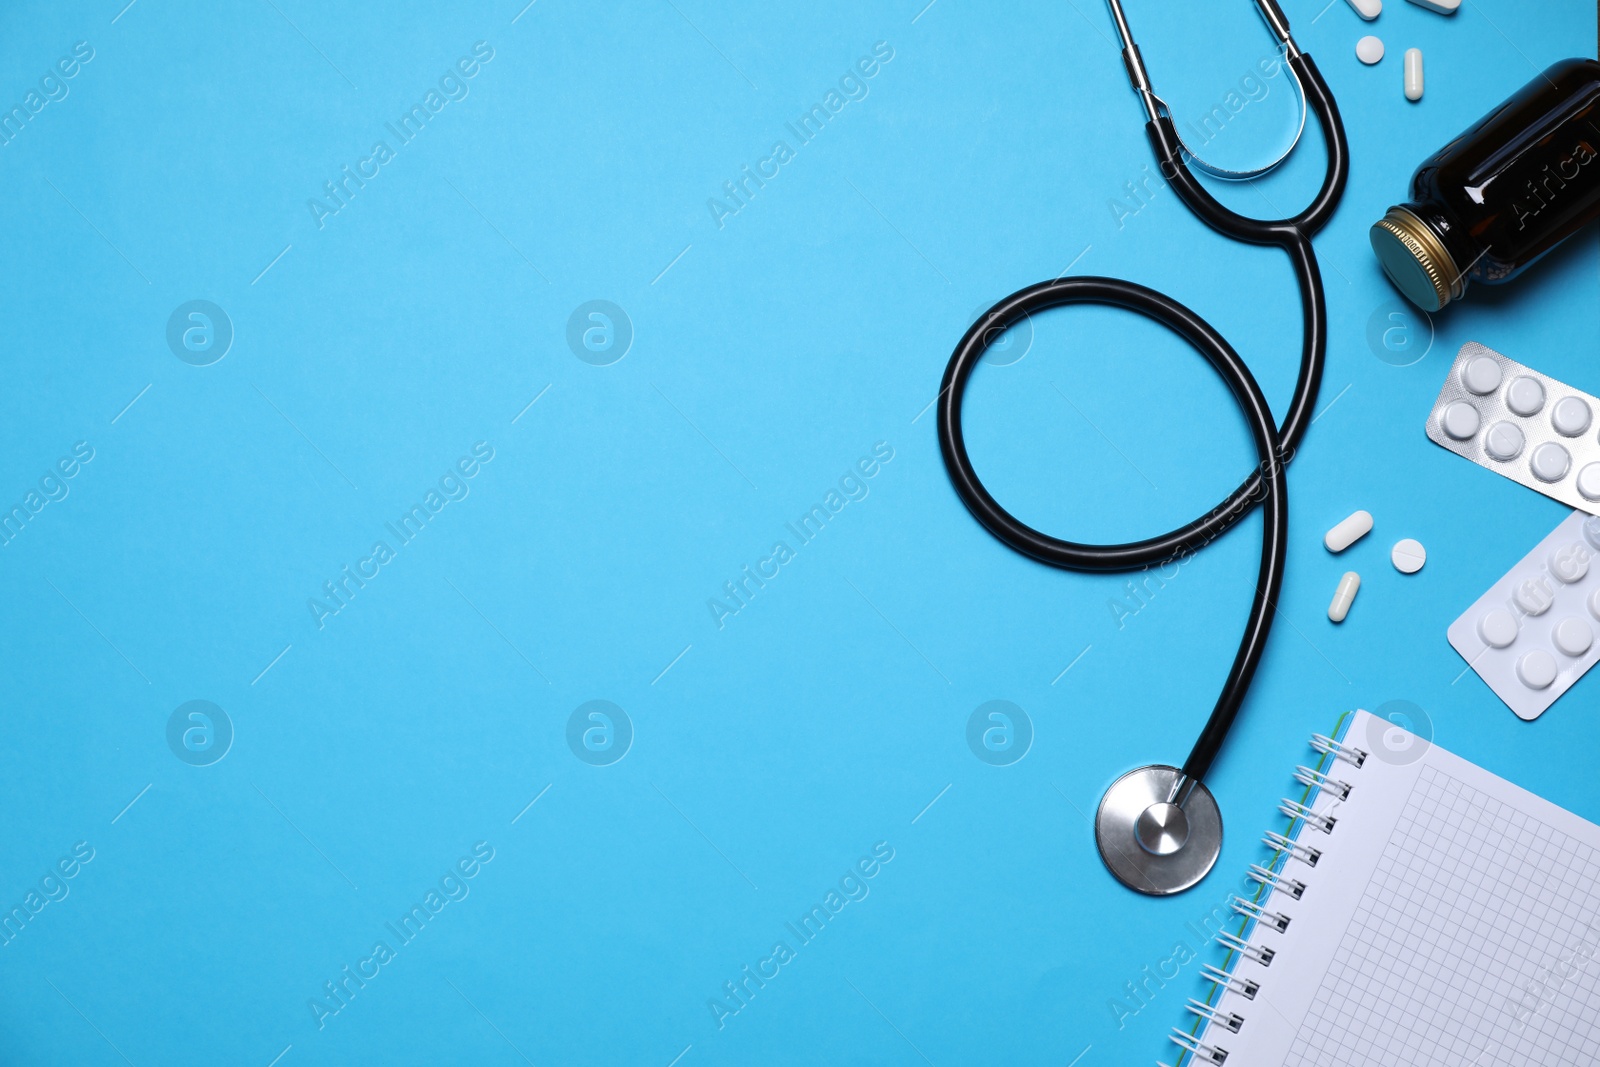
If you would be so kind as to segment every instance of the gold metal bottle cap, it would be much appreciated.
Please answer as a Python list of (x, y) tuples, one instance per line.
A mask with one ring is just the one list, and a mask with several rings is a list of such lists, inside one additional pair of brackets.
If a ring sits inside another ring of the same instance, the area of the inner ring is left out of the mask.
[(1425, 311), (1436, 312), (1465, 293), (1466, 283), (1453, 259), (1435, 232), (1413, 213), (1399, 206), (1389, 208), (1384, 218), (1373, 225), (1369, 234), (1372, 247), (1386, 274), (1408, 300)]

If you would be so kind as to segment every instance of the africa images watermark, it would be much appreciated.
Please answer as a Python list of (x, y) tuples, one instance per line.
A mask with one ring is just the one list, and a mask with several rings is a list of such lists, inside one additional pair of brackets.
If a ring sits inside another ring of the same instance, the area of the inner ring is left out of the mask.
[[(1261, 462), (1255, 469), (1256, 474), (1262, 475), (1253, 492), (1243, 495), (1237, 501), (1229, 500), (1215, 510), (1233, 515), (1231, 519), (1200, 543), (1172, 556), (1158, 564), (1146, 566), (1137, 578), (1124, 581), (1124, 598), (1108, 598), (1107, 605), (1118, 630), (1125, 630), (1128, 620), (1150, 606), (1157, 594), (1182, 573), (1182, 568), (1194, 559), (1197, 554), (1223, 533), (1232, 528), (1234, 520), (1264, 499), (1267, 492), (1265, 474), (1272, 469), (1272, 462)], [(1286, 447), (1277, 463), (1285, 467), (1294, 459), (1294, 449)]]
[(707, 1006), (718, 1030), (725, 1029), (728, 1019), (748, 1008), (758, 992), (782, 973), (782, 969), (797, 958), (798, 950), (811, 943), (841, 914), (850, 903), (864, 901), (870, 893), (870, 883), (895, 856), (895, 850), (886, 840), (874, 844), (870, 856), (862, 856), (838, 879), (836, 888), (829, 888), (819, 904), (814, 905), (796, 920), (783, 924), (794, 942), (791, 946), (789, 937), (778, 939), (765, 956), (753, 966), (744, 964), (734, 980), (724, 981), (722, 995), (708, 998)]
[(478, 841), (473, 845), (469, 856), (463, 856), (426, 890), (420, 903), (415, 903), (395, 921), (384, 923), (387, 935), (376, 940), (368, 954), (351, 965), (344, 965), (333, 980), (325, 980), (321, 994), (308, 998), (307, 1005), (317, 1029), (322, 1030), (328, 1020), (343, 1010), (398, 957), (399, 951), (416, 939), (449, 904), (466, 899), (470, 892), (470, 883), (495, 856), (495, 850), (488, 841)]
[(79, 874), (83, 868), (95, 858), (95, 850), (89, 842), (80, 840), (73, 845), (70, 854), (61, 856), (55, 864), (47, 869), (34, 888), (30, 888), (24, 896), (21, 903), (0, 914), (0, 946), (9, 946), (31, 922), (35, 921), (48, 905), (65, 900), (70, 891), (69, 882)]
[(828, 123), (841, 114), (849, 103), (865, 100), (870, 92), (869, 82), (895, 57), (895, 49), (884, 40), (874, 43), (871, 55), (861, 57), (837, 79), (836, 86), (828, 88), (821, 100), (795, 119), (785, 123), (785, 128), (795, 141), (793, 148), (785, 138), (776, 140), (765, 157), (758, 160), (753, 168), (743, 164), (736, 178), (722, 182), (723, 193), (707, 199), (707, 208), (718, 230), (725, 228), (725, 220), (740, 213), (769, 182), (779, 176), (782, 167), (796, 158), (798, 149), (807, 145), (827, 127)]
[(870, 492), (869, 482), (895, 457), (895, 450), (886, 440), (873, 444), (870, 456), (863, 456), (838, 479), (836, 488), (831, 486), (820, 500), (795, 520), (785, 524), (785, 529), (794, 541), (794, 548), (785, 540), (775, 541), (768, 553), (753, 565), (744, 564), (738, 576), (723, 583), (723, 594), (709, 598), (706, 603), (712, 621), (719, 631), (724, 629), (726, 620), (747, 608), (761, 590), (782, 573), (782, 567), (796, 558), (797, 551), (818, 537), (829, 522), (843, 512), (848, 504), (866, 499)]
[(358, 192), (379, 175), (382, 167), (397, 158), (398, 149), (406, 146), (451, 102), (464, 101), (470, 92), (468, 84), (495, 56), (495, 50), (485, 40), (473, 44), (470, 56), (461, 56), (437, 78), (437, 88), (431, 88), (396, 120), (383, 124), (394, 140), (394, 146), (381, 139), (374, 142), (368, 155), (355, 161), (354, 169), (348, 164), (342, 165), (335, 179), (325, 182), (323, 194), (307, 199), (307, 207), (319, 231), (325, 228), (326, 220), (348, 206)]
[[(1278, 76), (1284, 68), (1282, 57), (1276, 55), (1261, 58), (1237, 80), (1237, 89), (1229, 89), (1222, 99), (1199, 118), (1188, 120), (1181, 132), (1186, 148), (1204, 148), (1226, 129), (1229, 123), (1251, 104), (1264, 100), (1270, 93), (1270, 81)], [(1124, 196), (1108, 198), (1108, 207), (1113, 221), (1119, 231), (1125, 228), (1127, 220), (1136, 216), (1155, 199), (1156, 195), (1168, 186), (1170, 175), (1152, 171), (1149, 164), (1144, 164), (1139, 177), (1124, 183)]]
[(0, 108), (0, 146), (9, 147), (12, 142), (50, 103), (64, 100), (70, 93), (69, 83), (95, 56), (95, 50), (88, 41), (80, 41), (73, 45), (70, 56), (61, 56), (37, 81), (37, 89), (30, 89), (23, 95), (21, 103), (6, 110)]
[(1120, 1031), (1126, 1028), (1128, 1020), (1135, 1017), (1152, 1004), (1167, 985), (1179, 977), (1184, 967), (1197, 960), (1204, 949), (1237, 916), (1232, 906), (1236, 891), (1230, 890), (1223, 898), (1215, 903), (1196, 920), (1185, 922), (1185, 933), (1176, 940), (1167, 955), (1152, 964), (1145, 964), (1136, 977), (1125, 982), (1119, 995), (1108, 1000), (1108, 1008)]
[(356, 561), (353, 568), (347, 563), (335, 578), (323, 583), (323, 596), (307, 598), (307, 607), (318, 630), (325, 629), (326, 620), (348, 607), (362, 589), (382, 573), (382, 568), (397, 558), (398, 549), (411, 543), (449, 503), (466, 499), (470, 492), (470, 483), (496, 455), (491, 443), (480, 441), (472, 446), (471, 455), (462, 456), (426, 491), (421, 500), (394, 520), (385, 523), (385, 530), (394, 543), (393, 548), (386, 539), (375, 540), (368, 555)]
[(19, 503), (6, 509), (0, 504), (0, 547), (8, 546), (48, 504), (64, 500), (70, 493), (70, 482), (95, 456), (95, 449), (87, 441), (78, 441), (73, 445), (70, 456), (61, 456), (37, 481), (37, 489), (31, 488), (24, 493)]

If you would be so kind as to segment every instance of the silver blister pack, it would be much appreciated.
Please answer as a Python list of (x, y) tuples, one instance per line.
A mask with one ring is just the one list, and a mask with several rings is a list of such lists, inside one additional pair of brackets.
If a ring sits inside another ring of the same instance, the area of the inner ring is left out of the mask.
[(1467, 342), (1460, 350), (1429, 416), (1426, 429), (1429, 438), (1446, 449), (1569, 506), (1593, 514), (1600, 514), (1600, 434), (1597, 430), (1600, 400), (1521, 364), (1477, 342)]
[(1600, 556), (1600, 519), (1575, 511), (1498, 581), (1447, 629), (1450, 643), (1492, 690), (1523, 720), (1536, 719), (1600, 659)]

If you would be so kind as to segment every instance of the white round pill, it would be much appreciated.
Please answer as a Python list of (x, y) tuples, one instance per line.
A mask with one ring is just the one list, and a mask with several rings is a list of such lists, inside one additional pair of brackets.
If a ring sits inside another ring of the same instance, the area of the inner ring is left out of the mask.
[(1424, 547), (1418, 540), (1407, 538), (1396, 543), (1391, 549), (1391, 559), (1394, 566), (1404, 574), (1414, 574), (1422, 569), (1426, 561), (1426, 552)]
[(1484, 439), (1485, 450), (1492, 458), (1502, 461), (1509, 461), (1521, 453), (1524, 443), (1524, 436), (1521, 430), (1511, 422), (1501, 421), (1490, 427)]
[(1547, 570), (1563, 584), (1574, 584), (1587, 576), (1591, 557), (1589, 551), (1580, 543), (1575, 542), (1568, 545), (1557, 548), (1551, 552), (1547, 560)]
[(1592, 413), (1587, 403), (1579, 397), (1569, 396), (1558, 401), (1552, 409), (1551, 420), (1553, 428), (1563, 436), (1574, 437), (1581, 435), (1588, 429), (1591, 423)]
[(1516, 586), (1513, 592), (1514, 603), (1522, 612), (1530, 616), (1538, 616), (1550, 609), (1555, 595), (1548, 579), (1542, 576), (1529, 579)]
[(1587, 604), (1590, 614), (1600, 620), (1600, 587), (1597, 587), (1590, 595), (1588, 599)]
[(1490, 356), (1478, 356), (1467, 363), (1463, 368), (1461, 373), (1463, 385), (1470, 391), (1479, 395), (1487, 395), (1497, 391), (1502, 381), (1502, 371), (1500, 365)]
[(1473, 405), (1464, 401), (1456, 401), (1445, 408), (1441, 416), (1441, 424), (1445, 434), (1455, 440), (1468, 440), (1475, 436), (1481, 424), (1479, 412)]
[(1502, 649), (1508, 647), (1515, 641), (1518, 631), (1518, 624), (1511, 612), (1503, 608), (1497, 608), (1488, 612), (1479, 620), (1478, 629), (1479, 635), (1486, 644), (1493, 648)]
[(1567, 656), (1576, 658), (1588, 652), (1593, 643), (1594, 635), (1590, 624), (1582, 618), (1574, 616), (1561, 620), (1552, 631), (1552, 639), (1557, 649)]
[(1600, 463), (1589, 463), (1579, 471), (1575, 481), (1578, 492), (1587, 499), (1593, 501), (1600, 501)]
[(1385, 53), (1385, 47), (1383, 41), (1375, 36), (1369, 35), (1361, 38), (1356, 44), (1356, 55), (1360, 62), (1367, 65), (1374, 65), (1381, 61)]
[(1516, 414), (1526, 417), (1534, 415), (1543, 408), (1545, 401), (1545, 392), (1543, 386), (1534, 378), (1525, 375), (1515, 378), (1507, 389), (1506, 404)]
[(1533, 451), (1530, 461), (1530, 467), (1535, 476), (1544, 482), (1551, 483), (1558, 481), (1566, 475), (1570, 467), (1570, 455), (1564, 447), (1554, 442), (1547, 442), (1540, 445)]
[(1541, 690), (1550, 686), (1555, 679), (1557, 672), (1557, 666), (1553, 656), (1541, 649), (1532, 651), (1524, 655), (1517, 663), (1516, 672), (1523, 684), (1531, 689)]

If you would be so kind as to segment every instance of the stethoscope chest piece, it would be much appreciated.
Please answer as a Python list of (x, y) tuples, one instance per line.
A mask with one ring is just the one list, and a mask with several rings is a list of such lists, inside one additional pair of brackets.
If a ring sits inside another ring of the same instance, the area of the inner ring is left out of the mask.
[(1095, 823), (1096, 843), (1103, 861), (1114, 877), (1131, 889), (1152, 896), (1172, 895), (1192, 887), (1207, 875), (1219, 857), (1222, 844), (1222, 821), (1216, 801), (1203, 783), (1184, 777), (1178, 768), (1154, 764), (1122, 775), (1107, 791), (1097, 811)]

